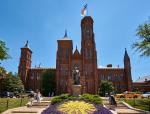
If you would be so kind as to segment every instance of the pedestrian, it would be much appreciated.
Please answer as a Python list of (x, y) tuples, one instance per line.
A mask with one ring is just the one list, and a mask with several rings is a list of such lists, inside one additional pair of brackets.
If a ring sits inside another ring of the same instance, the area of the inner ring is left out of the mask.
[(41, 103), (41, 93), (39, 91), (36, 96), (38, 104), (39, 103)]
[(114, 110), (115, 112), (115, 108), (117, 107), (117, 105), (116, 101), (113, 95), (111, 94), (109, 94), (109, 101), (110, 109)]
[(32, 107), (34, 99), (34, 94), (31, 94), (30, 97), (30, 107)]

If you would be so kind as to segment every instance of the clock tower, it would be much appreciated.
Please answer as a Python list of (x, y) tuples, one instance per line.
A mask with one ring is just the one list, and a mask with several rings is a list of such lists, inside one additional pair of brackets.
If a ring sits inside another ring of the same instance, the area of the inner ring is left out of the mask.
[(85, 93), (89, 93), (93, 94), (97, 93), (98, 89), (97, 86), (98, 88), (97, 81), (97, 54), (95, 45), (95, 41), (93, 29), (93, 21), (92, 17), (88, 16), (86, 16), (82, 19), (81, 24), (81, 35), (82, 39), (81, 44), (81, 50), (83, 71), (83, 76), (85, 80), (84, 91)]

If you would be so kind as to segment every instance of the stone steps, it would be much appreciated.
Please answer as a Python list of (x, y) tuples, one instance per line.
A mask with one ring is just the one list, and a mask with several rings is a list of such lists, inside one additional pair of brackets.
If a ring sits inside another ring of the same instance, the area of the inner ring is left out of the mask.
[(36, 114), (38, 112), (36, 111), (29, 110), (31, 111), (27, 110), (29, 111), (25, 110), (27, 111), (19, 110), (13, 110), (15, 111), (11, 111), (11, 113), (16, 114), (24, 113), (27, 114), (31, 114), (29, 113)]

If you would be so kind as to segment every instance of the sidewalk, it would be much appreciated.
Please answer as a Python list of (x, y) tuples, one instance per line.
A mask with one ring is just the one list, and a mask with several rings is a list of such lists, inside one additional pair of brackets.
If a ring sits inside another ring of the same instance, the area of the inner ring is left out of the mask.
[[(122, 103), (117, 101), (117, 106), (115, 111), (112, 110), (110, 111), (114, 114), (149, 114), (147, 112), (136, 109), (133, 108), (125, 103)], [(110, 105), (109, 107), (109, 103), (108, 98), (102, 97), (104, 105), (105, 105), (105, 107), (109, 109)]]
[(33, 103), (32, 107), (29, 107), (25, 106), (16, 108), (10, 109), (2, 113), (3, 114), (41, 114), (41, 112), (49, 106), (50, 102), (51, 101), (48, 101), (44, 99), (42, 99), (44, 100), (40, 102), (42, 103), (38, 103), (35, 101), (33, 101)]

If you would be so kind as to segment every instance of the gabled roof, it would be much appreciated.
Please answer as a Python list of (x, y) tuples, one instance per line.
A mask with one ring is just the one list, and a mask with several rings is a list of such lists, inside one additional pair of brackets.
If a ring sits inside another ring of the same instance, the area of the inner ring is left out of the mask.
[(138, 77), (140, 78), (135, 81), (136, 82), (141, 82), (150, 81), (150, 75), (148, 76)]
[(76, 58), (80, 58), (81, 56), (76, 46), (76, 49), (73, 54), (73, 57)]

